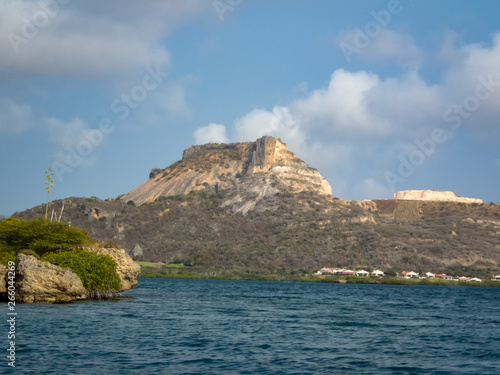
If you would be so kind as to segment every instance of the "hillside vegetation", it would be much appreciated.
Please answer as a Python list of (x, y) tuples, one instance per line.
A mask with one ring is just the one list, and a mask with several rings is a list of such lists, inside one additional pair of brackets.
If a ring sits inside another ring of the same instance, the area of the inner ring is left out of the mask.
[[(65, 198), (64, 219), (76, 226), (85, 229), (94, 237), (101, 240), (110, 239), (127, 250), (140, 249), (142, 253), (138, 260), (184, 265), (184, 269), (191, 267), (215, 272), (300, 273), (310, 273), (322, 267), (357, 267), (438, 272), (456, 275), (475, 276), (487, 279), (500, 272), (500, 204), (383, 200), (358, 202), (342, 200), (309, 192), (281, 192), (262, 200), (255, 208), (245, 214), (234, 213), (227, 207), (222, 207), (225, 191), (214, 193), (212, 188), (183, 195), (159, 198), (153, 202), (140, 205), (115, 199), (104, 201), (94, 198)], [(43, 205), (14, 215), (26, 219), (38, 217), (43, 213)], [(61, 209), (63, 200), (50, 203), (56, 211)]]
[[(118, 264), (109, 256), (86, 251), (82, 246), (98, 244), (96, 240), (88, 236), (86, 231), (71, 226), (66, 223), (54, 222), (48, 222), (42, 217), (30, 220), (25, 220), (17, 218), (7, 218), (0, 221), (0, 263), (7, 266), (9, 262), (14, 262), (19, 253), (31, 255), (40, 260), (59, 266), (71, 269), (81, 280), (84, 287), (90, 294), (90, 298), (95, 299), (107, 298), (114, 292), (121, 290), (122, 286), (116, 268)], [(99, 244), (103, 247), (107, 244)]]

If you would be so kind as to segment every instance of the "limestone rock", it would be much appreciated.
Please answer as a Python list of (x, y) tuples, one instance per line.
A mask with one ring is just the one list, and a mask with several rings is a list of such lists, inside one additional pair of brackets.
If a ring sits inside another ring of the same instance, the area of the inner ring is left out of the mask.
[(32, 255), (18, 254), (16, 261), (16, 300), (20, 302), (32, 303), (37, 302), (42, 302), (46, 303), (51, 302), (68, 302), (87, 298), (87, 292), (78, 276), (70, 268), (64, 268), (45, 262), (39, 260)]
[(143, 252), (143, 248), (138, 244), (136, 244), (133, 249), (129, 253), (132, 258), (138, 258), (143, 257), (144, 253)]
[(5, 293), (7, 292), (7, 288), (6, 279), (8, 272), (7, 268), (2, 264), (0, 264), (0, 295), (1, 293)]
[(117, 264), (117, 272), (120, 277), (122, 285), (122, 291), (123, 291), (135, 288), (138, 284), (138, 278), (141, 270), (139, 264), (135, 263), (129, 255), (123, 249), (111, 248), (89, 248), (85, 250), (87, 250), (99, 254), (109, 255)]
[(121, 197), (122, 201), (133, 200), (137, 205), (152, 202), (158, 198), (188, 193), (194, 190), (206, 190), (217, 193), (223, 190), (227, 192), (225, 201), (222, 205), (234, 207), (233, 212), (246, 212), (256, 207), (257, 203), (264, 198), (273, 196), (280, 192), (293, 193), (308, 191), (331, 196), (332, 190), (328, 182), (316, 169), (312, 168), (287, 149), (286, 144), (272, 137), (265, 136), (254, 142), (249, 142), (226, 144), (209, 144), (192, 146), (184, 150), (182, 159), (163, 170), (153, 169), (150, 174), (150, 179), (135, 189)]
[(465, 203), (484, 203), (481, 199), (458, 197), (454, 192), (448, 191), (421, 190), (409, 190), (407, 191), (401, 191), (395, 193), (393, 199), (406, 200), (415, 200), (438, 201), (456, 202)]

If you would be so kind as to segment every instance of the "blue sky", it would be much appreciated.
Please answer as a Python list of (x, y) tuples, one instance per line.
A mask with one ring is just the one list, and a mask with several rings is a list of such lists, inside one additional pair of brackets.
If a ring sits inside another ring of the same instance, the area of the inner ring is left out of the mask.
[(51, 166), (55, 171), (51, 200), (75, 196), (117, 197), (146, 181), (151, 168), (163, 168), (180, 159), (184, 148), (196, 143), (249, 141), (268, 134), (282, 139), (290, 149), (329, 179), (334, 196), (347, 199), (391, 198), (395, 191), (413, 189), (453, 190), (459, 195), (500, 203), (500, 1), (398, 1), (212, 0), (156, 1), (0, 0), (0, 154), (1, 158), (0, 215), (7, 216), (45, 202), (45, 170)]

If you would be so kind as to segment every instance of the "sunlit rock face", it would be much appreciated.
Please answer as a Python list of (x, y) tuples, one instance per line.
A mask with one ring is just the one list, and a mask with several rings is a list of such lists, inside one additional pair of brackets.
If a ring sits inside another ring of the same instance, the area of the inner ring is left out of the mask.
[(415, 200), (438, 201), (460, 202), (463, 203), (482, 203), (484, 202), (480, 199), (461, 197), (457, 196), (454, 192), (448, 191), (421, 190), (408, 190), (406, 191), (402, 191), (395, 193), (393, 199), (406, 200)]
[(152, 202), (160, 197), (165, 197), (189, 193), (194, 190), (203, 190), (217, 193), (225, 190), (225, 199), (223, 206), (231, 206), (234, 212), (246, 212), (254, 208), (259, 201), (266, 197), (273, 196), (278, 193), (296, 193), (304, 191), (309, 191), (331, 196), (332, 192), (331, 187), (324, 177), (315, 169), (310, 167), (287, 148), (286, 144), (272, 137), (265, 136), (254, 142), (248, 142), (225, 144), (209, 144), (192, 146), (184, 150), (182, 160), (175, 163), (164, 169), (152, 169), (149, 180), (120, 198), (125, 201), (133, 200), (136, 205)]

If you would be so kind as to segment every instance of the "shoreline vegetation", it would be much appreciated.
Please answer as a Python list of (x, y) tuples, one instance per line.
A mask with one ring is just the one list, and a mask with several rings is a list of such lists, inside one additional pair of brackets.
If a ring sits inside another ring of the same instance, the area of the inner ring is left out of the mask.
[[(71, 226), (67, 223), (57, 221), (51, 222), (42, 217), (37, 219), (29, 220), (10, 218), (0, 220), (0, 265), (6, 266), (10, 264), (15, 264), (15, 281), (17, 285), (15, 296), (17, 302), (40, 302), (65, 301), (69, 298), (79, 299), (85, 293), (87, 300), (103, 300), (112, 299), (123, 290), (121, 279), (117, 271), (117, 263), (113, 257), (107, 254), (101, 254), (96, 250), (100, 247), (109, 248), (117, 247), (108, 241), (101, 242), (89, 236), (86, 231)], [(80, 283), (74, 283), (74, 279), (65, 279), (63, 275), (66, 268), (70, 270), (69, 278), (73, 274)], [(72, 297), (66, 297), (69, 292)]]
[(285, 272), (267, 271), (269, 272), (249, 271), (225, 270), (215, 270), (198, 267), (187, 267), (181, 264), (167, 264), (144, 262), (139, 261), (141, 268), (140, 278), (162, 278), (187, 279), (240, 280), (267, 281), (293, 281), (304, 282), (337, 283), (372, 284), (389, 285), (425, 285), (448, 286), (489, 287), (500, 287), (500, 281), (492, 280), (487, 280), (480, 282), (473, 282), (439, 279), (406, 279), (395, 277), (374, 277), (340, 276), (326, 275), (318, 276), (308, 273), (298, 271)]

